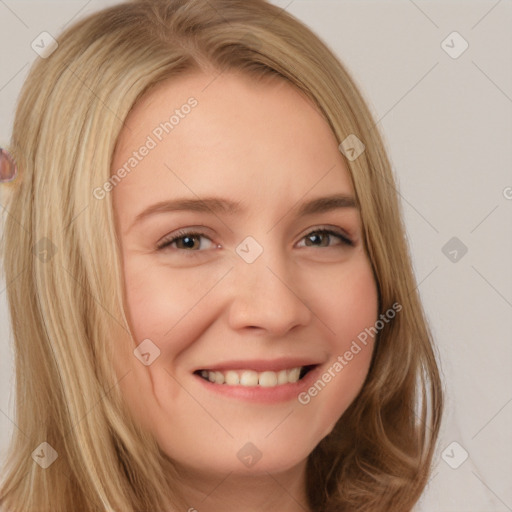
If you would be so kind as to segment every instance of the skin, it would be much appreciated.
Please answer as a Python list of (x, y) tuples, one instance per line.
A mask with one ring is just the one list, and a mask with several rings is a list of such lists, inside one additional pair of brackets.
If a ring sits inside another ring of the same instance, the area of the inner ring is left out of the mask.
[[(316, 107), (303, 94), (282, 79), (259, 82), (233, 71), (218, 75), (196, 72), (166, 81), (149, 91), (132, 110), (119, 137), (111, 169), (121, 168), (158, 125), (194, 95), (199, 103), (112, 191), (123, 266), (126, 311), (135, 341), (149, 339), (161, 350), (158, 358), (147, 367), (133, 356), (134, 344), (129, 338), (116, 340), (116, 372), (120, 377), (129, 373), (119, 384), (124, 397), (137, 421), (154, 435), (159, 445), (179, 470), (179, 488), (190, 507), (211, 512), (239, 510), (242, 502), (244, 511), (306, 511), (305, 472), (307, 456), (330, 431), (360, 391), (369, 368), (373, 347), (370, 341), (306, 406), (295, 399), (275, 404), (262, 404), (220, 396), (207, 390), (191, 372), (212, 363), (235, 359), (269, 359), (303, 355), (321, 363), (325, 371), (348, 349), (359, 333), (377, 320), (377, 288), (363, 244), (359, 209), (346, 207), (302, 217), (296, 214), (302, 202), (336, 193), (354, 196), (350, 175), (332, 132)], [(133, 223), (138, 214), (154, 203), (184, 197), (195, 199), (215, 196), (242, 202), (244, 210), (237, 214), (185, 211), (160, 212)], [(183, 228), (202, 228), (206, 237), (181, 240), (159, 251), (159, 241)], [(250, 265), (236, 253), (236, 247), (248, 236), (252, 236), (264, 250)], [(242, 464), (236, 453), (250, 440), (262, 454), (261, 459), (249, 468)], [(313, 235), (321, 227), (330, 228), (353, 240), (353, 247), (334, 235)]]

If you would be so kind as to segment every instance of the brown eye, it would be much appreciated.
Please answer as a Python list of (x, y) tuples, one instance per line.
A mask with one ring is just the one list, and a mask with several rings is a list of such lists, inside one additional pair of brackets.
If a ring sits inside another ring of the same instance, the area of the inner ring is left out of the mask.
[[(335, 245), (348, 245), (352, 246), (353, 242), (349, 238), (342, 234), (332, 230), (326, 229), (320, 229), (311, 232), (306, 235), (303, 239), (306, 247), (329, 247)], [(337, 241), (337, 243), (330, 243), (333, 239)]]
[[(197, 252), (201, 250), (207, 249), (214, 245), (212, 241), (203, 233), (197, 232), (180, 232), (174, 235), (164, 238), (157, 246), (158, 250), (168, 249), (172, 249), (174, 244), (175, 250), (183, 250), (189, 252)], [(208, 242), (204, 244), (203, 239)]]
[(199, 249), (200, 245), (200, 237), (197, 235), (186, 235), (175, 240), (177, 248), (182, 249)]

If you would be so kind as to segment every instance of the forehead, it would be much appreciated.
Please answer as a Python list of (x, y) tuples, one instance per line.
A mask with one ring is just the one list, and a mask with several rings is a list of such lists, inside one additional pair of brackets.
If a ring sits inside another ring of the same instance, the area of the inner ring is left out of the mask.
[(137, 103), (129, 114), (119, 138), (113, 162), (113, 172), (127, 163), (142, 146), (152, 146), (145, 156), (137, 162), (136, 168), (114, 191), (115, 195), (136, 194), (138, 199), (145, 194), (152, 194), (156, 200), (163, 199), (175, 190), (207, 196), (220, 189), (227, 195), (244, 193), (252, 196), (282, 193), (299, 197), (315, 186), (317, 192), (342, 192), (349, 193), (353, 191), (349, 172), (338, 149), (338, 143), (327, 122), (312, 101), (286, 80), (279, 78), (259, 80), (239, 72), (224, 72), (219, 75), (197, 72), (167, 80), (150, 89)]

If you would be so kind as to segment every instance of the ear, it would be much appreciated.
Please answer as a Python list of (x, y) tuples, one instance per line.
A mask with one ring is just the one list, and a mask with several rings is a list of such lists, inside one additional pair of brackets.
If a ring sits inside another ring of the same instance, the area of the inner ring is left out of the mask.
[(0, 183), (7, 182), (14, 180), (17, 174), (17, 166), (15, 161), (11, 154), (6, 150), (0, 147)]

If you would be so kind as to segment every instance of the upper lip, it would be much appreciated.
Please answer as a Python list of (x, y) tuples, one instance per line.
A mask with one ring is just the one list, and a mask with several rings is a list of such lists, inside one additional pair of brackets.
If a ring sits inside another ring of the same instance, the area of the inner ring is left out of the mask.
[(196, 371), (201, 370), (210, 370), (214, 371), (235, 370), (244, 369), (253, 370), (258, 372), (269, 371), (276, 371), (298, 367), (309, 366), (315, 366), (321, 363), (311, 358), (278, 358), (280, 359), (266, 360), (261, 359), (245, 360), (231, 360), (207, 365), (197, 369)]

